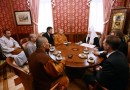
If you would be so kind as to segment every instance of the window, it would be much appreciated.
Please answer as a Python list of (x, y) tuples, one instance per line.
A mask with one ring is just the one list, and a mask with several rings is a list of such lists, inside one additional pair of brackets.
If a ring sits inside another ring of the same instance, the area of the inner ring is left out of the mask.
[(89, 21), (89, 27), (93, 26), (95, 31), (97, 32), (101, 32), (102, 34), (103, 30), (103, 21), (104, 23), (103, 16), (103, 0), (91, 0), (90, 4), (90, 8)]
[(38, 31), (39, 33), (44, 32), (46, 32), (46, 28), (49, 26), (53, 27), (53, 23), (52, 12), (51, 0), (40, 0), (39, 7), (39, 13), (38, 26)]

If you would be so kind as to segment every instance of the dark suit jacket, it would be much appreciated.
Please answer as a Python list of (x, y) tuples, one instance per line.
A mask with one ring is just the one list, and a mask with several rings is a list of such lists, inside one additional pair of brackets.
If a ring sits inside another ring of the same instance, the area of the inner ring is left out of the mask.
[(128, 63), (126, 58), (124, 54), (118, 51), (117, 51), (113, 53), (103, 62), (102, 67), (103, 67), (102, 70), (101, 70), (97, 72), (97, 76), (96, 76), (98, 81), (100, 81), (98, 82), (105, 86), (110, 90), (127, 90), (125, 89), (128, 81), (129, 73)]
[(48, 42), (54, 46), (54, 43), (53, 34), (50, 34), (50, 37), (47, 32), (42, 35), (42, 36), (46, 37), (48, 40)]
[[(99, 47), (99, 40), (97, 36), (96, 38), (95, 36), (93, 45), (96, 45), (96, 47)], [(83, 43), (86, 43), (86, 36), (83, 41)]]
[(34, 86), (33, 84), (35, 90), (49, 90), (51, 85), (51, 83), (56, 79), (53, 77), (48, 75), (45, 70), (43, 66), (45, 65), (48, 60), (50, 60), (50, 57), (47, 55), (46, 55), (45, 51), (41, 50), (43, 49), (36, 49), (36, 51), (30, 55), (29, 60), (29, 69), (32, 74), (33, 78), (33, 82)]

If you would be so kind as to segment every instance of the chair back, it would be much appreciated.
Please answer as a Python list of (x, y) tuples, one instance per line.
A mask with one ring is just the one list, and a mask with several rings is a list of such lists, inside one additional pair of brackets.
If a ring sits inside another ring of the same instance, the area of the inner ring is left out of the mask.
[(6, 61), (8, 65), (12, 68), (13, 68), (14, 71), (16, 75), (18, 75), (23, 85), (25, 90), (33, 90), (33, 86), (32, 85), (33, 79), (31, 73), (29, 73), (25, 71), (20, 67), (14, 64), (13, 63), (14, 59), (13, 59), (9, 57), (5, 59), (7, 60)]
[(28, 58), (28, 53), (27, 55), (26, 50), (28, 43), (29, 39), (27, 38), (23, 38), (20, 40), (20, 44), (26, 55)]
[(22, 47), (25, 51), (26, 50), (28, 43), (28, 42), (24, 43), (23, 42)]
[(20, 41), (20, 43), (21, 45), (29, 41), (29, 39), (27, 38), (22, 38)]
[(38, 37), (42, 37), (42, 35), (46, 32), (42, 32), (38, 34)]

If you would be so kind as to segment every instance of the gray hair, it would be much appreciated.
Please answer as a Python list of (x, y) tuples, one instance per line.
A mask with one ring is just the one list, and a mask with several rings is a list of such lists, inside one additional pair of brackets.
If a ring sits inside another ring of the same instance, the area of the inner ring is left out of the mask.
[(37, 48), (41, 48), (43, 43), (45, 42), (46, 37), (38, 37), (36, 40), (36, 46)]

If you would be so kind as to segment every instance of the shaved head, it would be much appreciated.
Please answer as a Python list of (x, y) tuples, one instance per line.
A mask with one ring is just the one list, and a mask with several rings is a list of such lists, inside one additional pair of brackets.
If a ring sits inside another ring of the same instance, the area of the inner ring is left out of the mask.
[(37, 38), (36, 34), (29, 34), (29, 39), (30, 41), (35, 43), (36, 42), (36, 38)]
[(36, 34), (29, 34), (29, 38), (37, 37), (36, 36)]
[(59, 33), (62, 34), (64, 33), (63, 29), (58, 29)]
[(36, 46), (37, 48), (41, 48), (43, 43), (45, 42), (46, 38), (44, 37), (38, 37), (36, 40)]
[(42, 48), (49, 49), (49, 45), (48, 41), (46, 37), (38, 37), (36, 40), (36, 47), (38, 48)]

